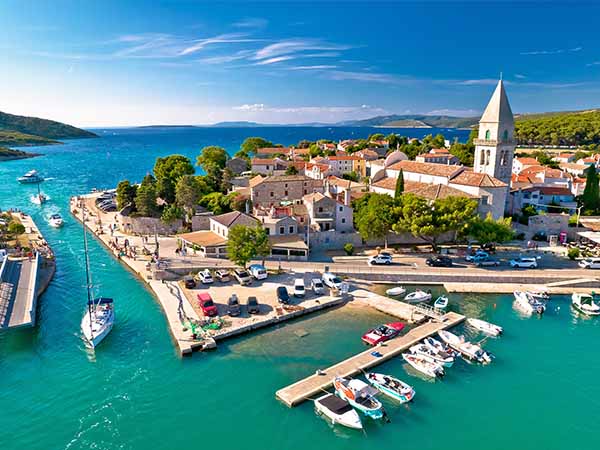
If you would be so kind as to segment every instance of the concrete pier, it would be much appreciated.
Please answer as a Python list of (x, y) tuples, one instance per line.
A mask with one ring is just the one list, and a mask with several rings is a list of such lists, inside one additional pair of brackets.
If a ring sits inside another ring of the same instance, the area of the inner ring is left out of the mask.
[[(380, 364), (400, 354), (425, 338), (434, 334), (443, 329), (450, 328), (462, 322), (466, 317), (450, 312), (443, 316), (442, 321), (425, 323), (411, 330), (406, 334), (391, 340), (383, 344), (366, 350), (324, 370), (319, 374), (315, 374), (277, 391), (275, 396), (289, 407), (296, 406), (308, 398), (316, 395), (329, 388), (332, 384), (333, 379), (337, 376), (344, 377), (350, 377)], [(372, 356), (373, 351), (378, 351), (381, 356)]]

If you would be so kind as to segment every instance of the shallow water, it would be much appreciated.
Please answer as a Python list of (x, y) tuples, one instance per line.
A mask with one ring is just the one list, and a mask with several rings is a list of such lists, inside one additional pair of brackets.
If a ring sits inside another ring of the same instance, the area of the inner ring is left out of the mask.
[[(487, 340), (484, 345), (498, 357), (491, 366), (483, 367), (457, 362), (442, 382), (430, 382), (409, 374), (400, 357), (377, 370), (395, 375), (414, 385), (418, 394), (412, 404), (400, 406), (384, 401), (393, 423), (384, 426), (366, 421), (366, 433), (335, 429), (314, 415), (310, 402), (290, 410), (274, 399), (275, 390), (364, 349), (359, 336), (370, 327), (390, 319), (383, 315), (356, 308), (339, 309), (223, 343), (216, 351), (182, 359), (177, 356), (159, 305), (142, 283), (114, 259), (94, 239), (89, 242), (94, 281), (103, 295), (116, 297), (117, 324), (95, 355), (88, 353), (81, 341), (78, 328), (85, 301), (81, 228), (68, 214), (68, 197), (96, 187), (109, 187), (125, 176), (137, 181), (152, 167), (155, 156), (179, 152), (193, 157), (202, 146), (214, 143), (232, 150), (248, 135), (260, 135), (285, 144), (325, 136), (327, 129), (280, 128), (264, 130), (107, 130), (102, 139), (74, 141), (62, 146), (40, 148), (46, 157), (0, 164), (0, 208), (19, 207), (32, 214), (56, 253), (58, 261), (56, 276), (39, 302), (38, 326), (34, 329), (11, 331), (0, 335), (0, 444), (7, 449), (185, 449), (202, 447), (304, 449), (370, 449), (377, 447), (465, 450), (520, 448), (559, 449), (570, 448), (586, 450), (598, 447), (595, 422), (600, 415), (599, 361), (595, 349), (600, 331), (598, 320), (580, 318), (570, 310), (567, 297), (555, 297), (545, 317), (524, 318), (513, 309), (511, 296), (450, 294), (451, 308), (504, 326), (505, 337)], [(35, 187), (18, 185), (14, 179), (33, 167), (52, 179), (41, 185), (52, 200), (40, 208), (27, 200)], [(65, 217), (64, 229), (50, 229), (45, 220), (56, 211)], [(293, 331), (306, 330), (309, 334), (301, 339)], [(465, 330), (474, 341), (482, 338)], [(411, 137), (430, 130), (414, 130)], [(352, 130), (366, 135), (372, 130)]]

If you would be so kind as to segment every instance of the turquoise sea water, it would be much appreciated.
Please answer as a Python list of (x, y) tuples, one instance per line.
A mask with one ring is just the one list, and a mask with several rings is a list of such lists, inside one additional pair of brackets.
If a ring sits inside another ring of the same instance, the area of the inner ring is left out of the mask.
[[(0, 445), (5, 449), (188, 449), (192, 448), (371, 449), (375, 447), (465, 450), (521, 448), (558, 449), (596, 449), (598, 440), (596, 423), (600, 415), (600, 361), (596, 350), (600, 328), (600, 321), (579, 318), (569, 309), (567, 297), (556, 297), (544, 318), (523, 318), (513, 310), (511, 296), (450, 295), (452, 309), (503, 325), (506, 333), (502, 338), (488, 340), (484, 345), (498, 357), (491, 366), (481, 367), (458, 361), (442, 382), (431, 383), (411, 375), (400, 358), (377, 369), (397, 376), (414, 385), (418, 393), (412, 405), (396, 406), (386, 402), (393, 423), (382, 425), (367, 422), (365, 434), (332, 428), (314, 414), (309, 403), (290, 410), (273, 398), (276, 390), (363, 349), (359, 336), (368, 328), (389, 319), (381, 314), (355, 309), (340, 309), (221, 344), (217, 351), (182, 359), (177, 356), (159, 305), (141, 283), (92, 239), (90, 243), (93, 275), (103, 294), (116, 297), (117, 326), (94, 355), (87, 352), (79, 337), (79, 324), (85, 301), (81, 228), (68, 214), (68, 197), (96, 187), (111, 187), (124, 176), (138, 181), (152, 166), (156, 156), (179, 152), (193, 157), (203, 145), (218, 144), (232, 150), (248, 135), (261, 135), (284, 144), (331, 135), (337, 140), (354, 132), (366, 135), (372, 130), (276, 128), (255, 130), (174, 129), (164, 130), (102, 130), (102, 139), (73, 141), (61, 146), (40, 148), (46, 157), (0, 164), (0, 208), (19, 207), (32, 215), (57, 254), (57, 273), (47, 292), (40, 298), (37, 328), (0, 333)], [(51, 199), (42, 209), (28, 202), (34, 187), (17, 185), (15, 178), (33, 167), (52, 178), (41, 186)], [(67, 219), (63, 230), (48, 228), (46, 218), (58, 210)], [(293, 332), (301, 329), (310, 333), (301, 339)], [(417, 136), (430, 130), (412, 130), (406, 134)]]

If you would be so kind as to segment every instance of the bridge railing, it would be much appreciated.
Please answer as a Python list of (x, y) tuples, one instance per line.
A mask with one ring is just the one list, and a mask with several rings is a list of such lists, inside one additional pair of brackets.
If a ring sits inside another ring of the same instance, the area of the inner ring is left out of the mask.
[(29, 313), (31, 320), (31, 324), (34, 325), (35, 323), (35, 319), (37, 299), (37, 278), (39, 262), (39, 253), (35, 251), (35, 255), (30, 268), (31, 272), (30, 276), (29, 283), (27, 290), (27, 309)]

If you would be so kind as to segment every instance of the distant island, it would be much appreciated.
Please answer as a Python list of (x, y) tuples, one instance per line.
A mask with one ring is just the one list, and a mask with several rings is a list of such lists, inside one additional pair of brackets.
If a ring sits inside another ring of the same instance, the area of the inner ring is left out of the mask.
[(60, 122), (33, 117), (15, 115), (7, 113), (0, 112), (0, 161), (28, 158), (38, 156), (38, 153), (30, 153), (19, 150), (15, 150), (7, 147), (37, 146), (57, 144), (62, 143), (57, 139), (89, 138), (98, 137), (96, 134)]

